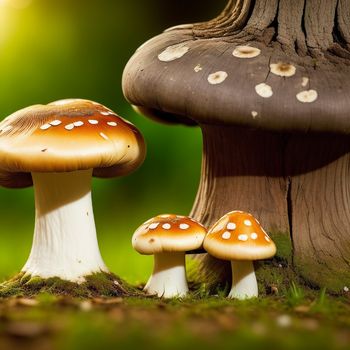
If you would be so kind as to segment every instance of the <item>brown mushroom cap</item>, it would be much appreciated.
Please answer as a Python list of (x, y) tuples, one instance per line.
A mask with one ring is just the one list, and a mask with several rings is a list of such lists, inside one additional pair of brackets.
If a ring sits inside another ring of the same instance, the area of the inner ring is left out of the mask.
[(88, 169), (94, 169), (93, 176), (102, 177), (112, 177), (131, 172), (143, 162), (145, 155), (145, 145), (141, 134), (132, 124), (118, 116), (114, 112), (100, 104), (92, 101), (77, 99), (55, 101), (47, 105), (35, 105), (16, 112), (0, 123), (0, 184), (7, 187), (23, 187), (32, 185), (30, 172), (65, 172)]
[(204, 242), (204, 248), (208, 253), (217, 258), (225, 260), (256, 260), (269, 258), (275, 255), (276, 251), (276, 247), (274, 243), (255, 218), (251, 214), (240, 211), (233, 211), (228, 213), (218, 220), (208, 232)]
[(343, 58), (336, 64), (331, 64), (328, 60), (305, 55), (299, 56), (295, 53), (282, 50), (283, 45), (268, 45), (247, 35), (247, 41), (237, 32), (237, 39), (228, 26), (226, 35), (211, 37), (209, 33), (206, 37), (196, 38), (192, 29), (184, 29), (175, 27), (150, 40), (136, 51), (125, 68), (123, 76), (123, 91), (126, 98), (131, 104), (139, 106), (139, 110), (148, 111), (167, 122), (183, 122), (184, 118), (188, 118), (188, 123), (231, 125), (283, 132), (332, 132), (346, 134), (350, 134), (350, 119), (348, 115), (350, 108), (350, 100), (346, 91), (350, 91), (350, 66)]
[(166, 252), (185, 252), (201, 248), (207, 231), (201, 224), (188, 217), (171, 214), (161, 214), (147, 221), (136, 230), (132, 238), (132, 244), (135, 250), (142, 254), (154, 254)]

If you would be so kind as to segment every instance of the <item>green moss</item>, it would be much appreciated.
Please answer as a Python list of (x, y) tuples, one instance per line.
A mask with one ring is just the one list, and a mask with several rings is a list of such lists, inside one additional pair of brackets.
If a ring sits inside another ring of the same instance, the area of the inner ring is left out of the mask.
[[(334, 266), (328, 265), (323, 266), (318, 265), (318, 268), (315, 268), (315, 262), (313, 259), (308, 260), (307, 258), (295, 258), (294, 263), (297, 271), (299, 275), (308, 280), (311, 285), (318, 286), (322, 286), (323, 288), (327, 288), (328, 291), (337, 294), (342, 293), (345, 286), (350, 287), (350, 271), (347, 269), (339, 268), (339, 266)], [(322, 272), (320, 274), (320, 268), (322, 268)]]
[(110, 297), (117, 296), (136, 295), (141, 293), (137, 289), (132, 287), (113, 274), (100, 272), (85, 277), (85, 282), (80, 284), (68, 281), (66, 281), (56, 277), (46, 279), (36, 276), (32, 276), (22, 273), (5, 282), (0, 285), (0, 297), (19, 296), (33, 296), (42, 293), (46, 293), (56, 295), (63, 295), (77, 297)]

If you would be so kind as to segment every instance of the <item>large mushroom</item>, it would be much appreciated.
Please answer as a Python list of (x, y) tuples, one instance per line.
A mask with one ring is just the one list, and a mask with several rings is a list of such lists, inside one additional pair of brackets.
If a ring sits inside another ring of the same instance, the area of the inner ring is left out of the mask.
[(73, 99), (56, 101), (47, 105), (36, 105), (21, 110), (7, 117), (0, 125), (0, 185), (12, 188), (20, 188), (33, 185), (35, 194), (35, 205), (36, 209), (34, 239), (30, 255), (21, 272), (27, 276), (45, 279), (56, 277), (68, 282), (83, 283), (90, 276), (97, 273), (110, 273), (101, 257), (97, 241), (91, 198), (91, 176), (104, 177), (113, 177), (129, 173), (135, 169), (142, 163), (145, 153), (144, 141), (139, 131), (127, 121), (117, 116), (114, 112), (98, 103), (86, 100)]
[(203, 158), (200, 185), (191, 215), (208, 227), (233, 208), (239, 207), (261, 218), (277, 243), (289, 246), (289, 256), (300, 274), (312, 284), (338, 291), (350, 282), (350, 201), (349, 197), (350, 101), (348, 94), (350, 87), (350, 3), (346, 0), (230, 0), (222, 13), (210, 22), (174, 27), (150, 40), (137, 50), (126, 66), (123, 77), (123, 90), (127, 99), (147, 116), (168, 122), (200, 125), (203, 135)]

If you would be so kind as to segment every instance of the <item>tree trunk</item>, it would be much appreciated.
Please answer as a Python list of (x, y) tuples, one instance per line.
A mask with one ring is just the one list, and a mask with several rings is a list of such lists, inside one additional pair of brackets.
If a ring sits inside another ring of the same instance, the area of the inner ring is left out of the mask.
[[(259, 220), (275, 241), (278, 249), (277, 258), (293, 261), (299, 273), (308, 281), (317, 286), (325, 286), (332, 290), (339, 290), (350, 283), (350, 188), (348, 180), (350, 176), (349, 160), (350, 140), (346, 136), (324, 135), (287, 135), (225, 126), (201, 125), (203, 133), (203, 149), (202, 176), (196, 200), (191, 215), (209, 227), (227, 212), (237, 209), (250, 212)], [(229, 263), (224, 263), (206, 255), (202, 260), (202, 270), (206, 280), (221, 282), (230, 279)]]

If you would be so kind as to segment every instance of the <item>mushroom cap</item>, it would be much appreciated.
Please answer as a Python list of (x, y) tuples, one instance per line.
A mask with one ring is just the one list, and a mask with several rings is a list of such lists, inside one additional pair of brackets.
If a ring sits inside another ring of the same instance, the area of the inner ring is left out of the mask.
[(223, 260), (256, 260), (269, 258), (275, 255), (276, 251), (276, 246), (257, 220), (251, 214), (240, 211), (233, 211), (226, 214), (215, 223), (210, 229), (204, 241), (204, 248), (210, 255)]
[(129, 122), (118, 116), (114, 112), (100, 104), (92, 101), (79, 99), (68, 99), (54, 102), (47, 105), (34, 105), (15, 112), (0, 123), (0, 185), (7, 187), (23, 187), (32, 185), (30, 172), (67, 172), (92, 168), (94, 176), (101, 177), (112, 177), (122, 175), (133, 171), (143, 162), (145, 155), (145, 145), (141, 133)]
[(201, 248), (207, 231), (200, 223), (188, 217), (171, 214), (162, 214), (151, 219), (142, 224), (135, 232), (132, 238), (132, 244), (134, 249), (140, 253), (147, 255), (168, 252), (185, 252)]
[(190, 124), (225, 124), (281, 132), (332, 132), (344, 134), (350, 134), (350, 100), (347, 93), (350, 89), (350, 65), (340, 62), (333, 64), (327, 60), (316, 60), (310, 56), (302, 57), (284, 50), (277, 45), (265, 46), (263, 42), (253, 41), (242, 42), (242, 39), (233, 37), (196, 38), (191, 30), (176, 27), (150, 40), (137, 50), (124, 69), (123, 80), (123, 91), (126, 98), (131, 104), (138, 106), (140, 111), (146, 111), (145, 115), (155, 115), (167, 122)]

